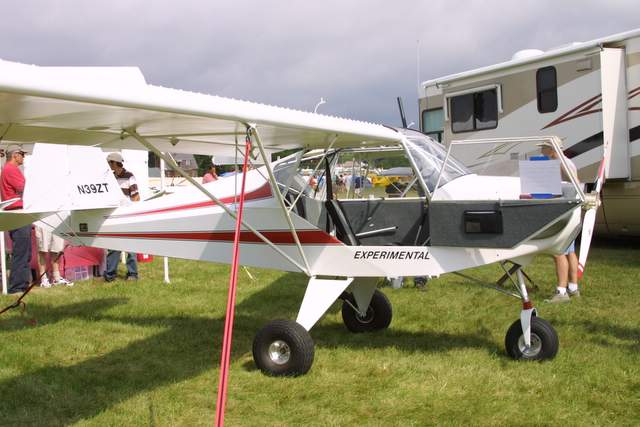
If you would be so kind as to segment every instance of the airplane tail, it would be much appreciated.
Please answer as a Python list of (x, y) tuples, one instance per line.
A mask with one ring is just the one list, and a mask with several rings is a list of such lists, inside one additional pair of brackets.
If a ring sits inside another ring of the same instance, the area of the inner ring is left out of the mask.
[(114, 208), (130, 203), (123, 194), (105, 158), (105, 154), (98, 147), (71, 146), (47, 144), (35, 144), (32, 155), (25, 166), (25, 189), (23, 197), (23, 210), (0, 210), (0, 230), (11, 230), (31, 223), (60, 211), (65, 211), (108, 208)]

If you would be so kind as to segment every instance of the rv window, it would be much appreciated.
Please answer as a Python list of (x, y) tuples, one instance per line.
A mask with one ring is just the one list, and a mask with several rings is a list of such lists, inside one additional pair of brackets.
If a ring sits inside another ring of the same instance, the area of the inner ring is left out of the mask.
[(474, 107), (473, 94), (468, 94), (451, 98), (451, 107), (452, 129), (454, 133), (474, 130), (473, 109)]
[(484, 129), (491, 129), (497, 127), (497, 98), (495, 89), (481, 92), (475, 94), (475, 128), (479, 130)]
[(557, 111), (557, 86), (556, 69), (552, 66), (539, 69), (536, 74), (537, 92), (537, 105), (539, 113), (545, 113)]
[(442, 142), (442, 137), (444, 125), (444, 116), (442, 108), (436, 108), (438, 109), (424, 110), (422, 114), (423, 132), (439, 142)]
[(450, 100), (452, 129), (453, 133), (496, 128), (498, 116), (497, 101), (497, 94), (495, 89), (492, 89), (484, 91), (452, 97)]

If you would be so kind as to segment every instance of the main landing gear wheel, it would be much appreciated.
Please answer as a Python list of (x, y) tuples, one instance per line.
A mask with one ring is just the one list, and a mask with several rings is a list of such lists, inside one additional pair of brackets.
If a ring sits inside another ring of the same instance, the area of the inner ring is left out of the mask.
[(368, 332), (376, 330), (385, 329), (390, 325), (392, 318), (392, 306), (385, 294), (377, 290), (375, 290), (365, 316), (360, 315), (353, 307), (357, 307), (354, 296), (350, 294), (344, 299), (342, 307), (342, 316), (344, 324), (350, 331), (355, 333)]
[(256, 364), (263, 373), (275, 376), (297, 376), (306, 374), (312, 366), (314, 358), (314, 344), (310, 335), (306, 329), (294, 321), (286, 320), (274, 320), (261, 329), (255, 336), (253, 344), (253, 357)]
[(505, 345), (508, 355), (514, 359), (531, 360), (544, 360), (554, 358), (558, 351), (559, 345), (559, 341), (558, 336), (554, 328), (544, 319), (535, 316), (531, 318), (531, 346), (527, 349), (524, 343), (524, 336), (520, 320), (513, 323), (508, 330), (505, 339)]

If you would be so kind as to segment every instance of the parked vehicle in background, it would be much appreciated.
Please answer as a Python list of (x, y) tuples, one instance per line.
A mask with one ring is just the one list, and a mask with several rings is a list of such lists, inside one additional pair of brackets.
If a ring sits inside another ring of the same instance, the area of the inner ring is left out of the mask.
[[(573, 43), (546, 51), (530, 49), (519, 51), (509, 61), (426, 81), (420, 84), (420, 127), (423, 132), (447, 145), (455, 140), (520, 136), (557, 135), (561, 137), (565, 154), (577, 164), (580, 181), (588, 185), (594, 182), (603, 153), (604, 141), (611, 142), (611, 157), (604, 174), (607, 179), (602, 192), (603, 206), (598, 210), (596, 233), (603, 235), (640, 235), (640, 115), (640, 28), (587, 42)], [(508, 150), (495, 150), (490, 153), (470, 150), (456, 155), (473, 171), (481, 169), (487, 157), (503, 156), (507, 159), (519, 154)]]

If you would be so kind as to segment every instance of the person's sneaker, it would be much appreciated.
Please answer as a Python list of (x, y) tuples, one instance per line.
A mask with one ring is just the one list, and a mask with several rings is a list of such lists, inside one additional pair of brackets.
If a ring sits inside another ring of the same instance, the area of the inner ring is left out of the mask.
[(127, 275), (125, 279), (125, 280), (130, 281), (138, 281), (138, 276), (136, 275)]
[(52, 286), (52, 284), (51, 284), (46, 276), (43, 276), (41, 280), (40, 281), (40, 287), (45, 288), (51, 288)]
[(104, 277), (104, 281), (107, 282), (112, 282), (116, 280), (116, 276), (105, 276), (107, 275), (103, 276)]
[(574, 290), (576, 291), (572, 291), (568, 289), (567, 288), (567, 292), (570, 297), (580, 297), (580, 290), (578, 289)]
[(558, 293), (557, 291), (552, 298), (543, 300), (547, 303), (563, 303), (570, 302), (570, 298), (568, 294), (567, 293), (563, 294)]
[(74, 283), (69, 281), (63, 277), (60, 277), (60, 278), (54, 281), (53, 284), (54, 285), (64, 285), (70, 287), (74, 286)]

